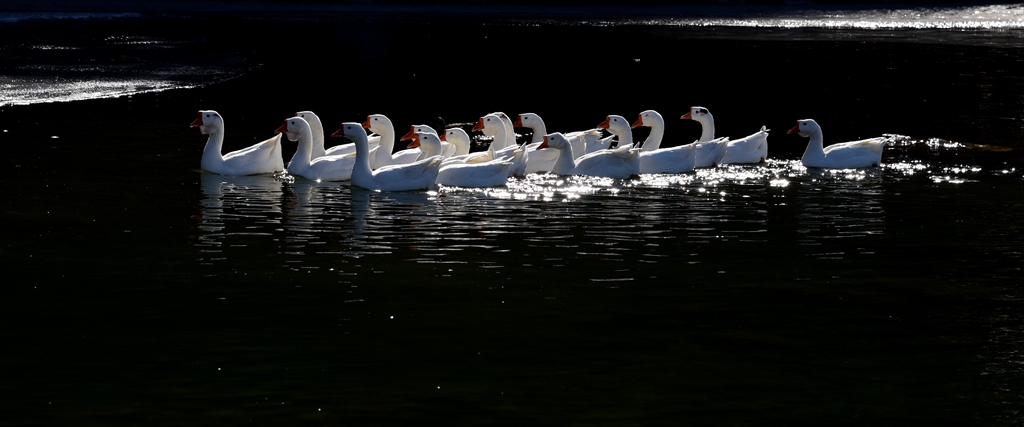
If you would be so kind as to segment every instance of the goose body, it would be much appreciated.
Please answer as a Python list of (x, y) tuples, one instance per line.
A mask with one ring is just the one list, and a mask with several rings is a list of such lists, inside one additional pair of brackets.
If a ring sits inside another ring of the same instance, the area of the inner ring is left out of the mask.
[(640, 113), (637, 120), (631, 127), (647, 126), (651, 128), (651, 132), (641, 147), (640, 158), (640, 167), (641, 173), (679, 173), (692, 171), (695, 167), (696, 155), (697, 150), (695, 146), (687, 144), (668, 148), (660, 148), (664, 133), (664, 118), (654, 110), (647, 110)]
[(560, 153), (552, 172), (561, 175), (583, 175), (623, 179), (632, 178), (640, 173), (639, 150), (625, 146), (620, 148), (598, 151), (581, 156), (577, 159), (573, 157), (571, 144), (558, 132), (546, 135), (539, 148), (557, 148)]
[(492, 113), (478, 119), (478, 124), (471, 130), (476, 131), (480, 131), (487, 136), (494, 137), (485, 157), (486, 161), (503, 158), (509, 156), (513, 156), (513, 168), (512, 175), (518, 177), (524, 176), (529, 159), (529, 153), (524, 150), (522, 155), (518, 157), (514, 155), (518, 148), (519, 148), (513, 138), (509, 143), (509, 136), (508, 127), (502, 119), (499, 114)]
[(697, 149), (695, 163), (696, 167), (714, 167), (720, 164), (726, 153), (728, 146), (728, 137), (715, 138), (714, 118), (706, 108), (694, 106), (696, 107), (691, 107), (690, 111), (683, 115), (680, 119), (690, 119), (699, 122), (702, 126), (702, 135), (696, 142), (691, 144)]
[[(499, 159), (486, 162), (474, 163), (468, 163), (442, 164), (438, 174), (436, 182), (443, 185), (463, 187), (491, 187), (504, 185), (512, 172), (513, 161), (504, 159)], [(427, 156), (435, 156), (442, 149), (441, 142), (437, 135), (428, 133), (416, 133), (413, 137), (413, 142), (410, 146), (419, 146)]]
[(353, 122), (342, 123), (340, 129), (331, 135), (336, 136), (343, 136), (352, 140), (356, 145), (356, 158), (351, 177), (352, 185), (372, 190), (387, 191), (428, 190), (434, 188), (441, 162), (440, 155), (406, 164), (382, 167), (372, 171), (369, 162), (369, 152), (367, 136), (361, 124)]
[[(544, 120), (536, 113), (522, 113), (517, 116), (517, 120), (513, 123), (513, 127), (523, 127), (531, 129), (533, 133), (531, 141), (526, 147), (530, 154), (529, 160), (526, 173), (551, 171), (558, 157), (558, 151), (550, 148), (541, 150), (537, 149), (542, 142), (544, 135), (548, 134)], [(562, 135), (573, 145), (573, 154), (578, 157), (588, 152), (588, 141), (592, 151), (599, 146), (594, 144), (600, 139), (601, 132), (598, 128), (586, 131), (569, 132)]]
[(314, 148), (313, 137), (313, 131), (309, 123), (299, 115), (285, 120), (284, 124), (276, 130), (276, 132), (286, 134), (289, 140), (298, 141), (298, 147), (288, 167), (289, 174), (300, 176), (308, 179), (322, 181), (336, 181), (349, 180), (356, 160), (355, 153), (336, 155), (322, 155), (313, 159), (312, 154)]
[(200, 110), (196, 119), (191, 123), (191, 127), (200, 127), (201, 133), (209, 135), (201, 160), (201, 168), (206, 171), (223, 175), (236, 176), (279, 172), (285, 170), (280, 142), (281, 136), (277, 135), (266, 140), (246, 148), (221, 155), (224, 137), (224, 125), (223, 118), (214, 110)]
[(803, 164), (808, 167), (845, 169), (850, 168), (862, 168), (880, 166), (885, 140), (884, 136), (855, 141), (834, 144), (824, 147), (822, 134), (820, 126), (813, 119), (797, 120), (796, 125), (786, 133), (797, 133), (801, 136), (810, 138), (806, 149), (801, 159)]
[(741, 164), (762, 163), (766, 161), (768, 155), (767, 152), (768, 145), (767, 138), (769, 130), (764, 126), (757, 132), (744, 138), (733, 140), (729, 140), (727, 144), (726, 152), (720, 162), (722, 164)]

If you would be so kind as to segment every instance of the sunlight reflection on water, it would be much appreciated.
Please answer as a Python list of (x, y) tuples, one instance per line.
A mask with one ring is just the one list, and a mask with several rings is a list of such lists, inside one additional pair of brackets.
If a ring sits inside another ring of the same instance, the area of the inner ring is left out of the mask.
[[(227, 177), (206, 173), (201, 174), (203, 197), (200, 207), (200, 251), (216, 253), (218, 261), (228, 258), (231, 248), (270, 244), (286, 255), (341, 255), (352, 258), (374, 255), (404, 254), (421, 262), (470, 262), (453, 255), (471, 248), (497, 253), (522, 244), (538, 248), (575, 248), (576, 256), (609, 256), (612, 246), (621, 260), (621, 251), (644, 251), (642, 245), (672, 238), (691, 243), (733, 245), (778, 240), (795, 231), (797, 246), (819, 246), (828, 240), (858, 238), (883, 234), (887, 231), (886, 195), (899, 193), (898, 185), (910, 179), (919, 184), (961, 185), (972, 182), (985, 171), (979, 166), (922, 161), (907, 154), (924, 146), (931, 150), (955, 151), (967, 149), (954, 143), (903, 140), (891, 148), (890, 162), (879, 168), (830, 170), (803, 167), (799, 160), (772, 160), (760, 165), (727, 165), (674, 175), (643, 175), (637, 181), (534, 173), (523, 179), (511, 179), (505, 187), (474, 189), (440, 186), (436, 191), (381, 193), (351, 187), (348, 183), (321, 183), (284, 176)], [(821, 259), (842, 259), (850, 254), (835, 255), (809, 254)], [(316, 266), (314, 258), (288, 262)], [(862, 246), (856, 252), (874, 253)], [(601, 246), (603, 250), (590, 250), (587, 246)], [(644, 259), (657, 263), (657, 255)]]

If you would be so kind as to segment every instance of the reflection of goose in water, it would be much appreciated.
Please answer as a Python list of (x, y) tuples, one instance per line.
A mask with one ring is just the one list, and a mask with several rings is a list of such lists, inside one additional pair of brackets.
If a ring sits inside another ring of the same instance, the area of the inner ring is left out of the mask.
[[(281, 214), (282, 192), (282, 180), (269, 175), (227, 176), (204, 172), (199, 175), (204, 198), (200, 201), (200, 230), (205, 234), (200, 238), (206, 243), (218, 245), (226, 234), (225, 218), (228, 217), (233, 220), (248, 220), (258, 224), (279, 219)], [(238, 223), (237, 233), (255, 230), (259, 228), (246, 229), (251, 225)], [(268, 233), (273, 230), (260, 230)]]
[(200, 176), (202, 192), (205, 197), (202, 202), (203, 208), (214, 208), (219, 209), (237, 204), (251, 203), (256, 206), (266, 206), (268, 212), (280, 213), (279, 201), (282, 193), (282, 180), (270, 175), (228, 176), (202, 172)]
[(792, 206), (799, 208), (796, 218), (799, 224), (798, 232), (803, 240), (802, 244), (816, 245), (830, 239), (861, 237), (884, 234), (887, 228), (885, 198), (885, 174), (879, 169), (871, 169), (855, 171), (808, 168), (806, 172), (808, 185), (798, 185), (796, 198)]
[[(383, 193), (358, 187), (352, 185), (350, 198), (353, 223), (351, 244), (353, 248), (364, 250), (394, 249), (387, 245), (395, 243), (395, 232), (407, 233), (409, 229), (418, 228), (423, 221), (436, 222), (437, 218), (432, 212), (436, 206), (430, 195), (424, 192), (397, 192)], [(426, 215), (420, 215), (421, 211), (431, 211)]]

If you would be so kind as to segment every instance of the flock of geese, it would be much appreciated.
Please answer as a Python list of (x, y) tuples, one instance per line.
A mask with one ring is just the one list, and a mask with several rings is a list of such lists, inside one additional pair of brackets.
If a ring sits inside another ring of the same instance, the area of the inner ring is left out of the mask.
[[(440, 134), (428, 125), (413, 125), (400, 141), (411, 141), (406, 149), (394, 152), (396, 133), (392, 122), (384, 115), (369, 115), (363, 123), (345, 122), (331, 136), (342, 136), (354, 142), (325, 148), (323, 124), (311, 111), (302, 111), (285, 120), (274, 137), (246, 148), (222, 155), (224, 120), (215, 110), (201, 110), (191, 125), (209, 136), (200, 166), (208, 172), (232, 176), (282, 172), (320, 181), (351, 180), (353, 185), (380, 191), (430, 190), (437, 185), (468, 187), (504, 186), (510, 177), (521, 177), (531, 173), (550, 172), (561, 175), (584, 175), (622, 179), (633, 178), (642, 173), (681, 173), (722, 164), (760, 163), (766, 161), (768, 130), (762, 127), (760, 131), (741, 139), (715, 138), (714, 120), (707, 108), (693, 107), (680, 119), (691, 119), (702, 123), (703, 133), (695, 143), (666, 148), (660, 147), (664, 133), (664, 118), (654, 110), (643, 111), (631, 126), (622, 116), (610, 115), (595, 129), (564, 133), (548, 133), (545, 123), (536, 113), (519, 114), (515, 122), (501, 112), (482, 116), (472, 130), (493, 138), (487, 151), (470, 152), (470, 136), (460, 127), (443, 128)], [(823, 146), (821, 127), (813, 120), (799, 120), (789, 132), (810, 138), (802, 160), (804, 166), (822, 168), (861, 168), (879, 166), (885, 141), (881, 137)], [(299, 144), (287, 167), (282, 158), (281, 134)], [(650, 126), (650, 136), (641, 144), (634, 147), (631, 128)], [(514, 131), (517, 126), (533, 130), (533, 141), (518, 145)], [(602, 129), (612, 135), (603, 138)]]

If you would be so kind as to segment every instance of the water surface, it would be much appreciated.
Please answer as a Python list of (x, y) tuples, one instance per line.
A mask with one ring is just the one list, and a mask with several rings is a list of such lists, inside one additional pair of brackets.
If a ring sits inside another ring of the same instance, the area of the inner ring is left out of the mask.
[[(3, 287), (4, 365), (5, 423), (94, 425), (287, 423), (380, 425), (455, 424), (719, 425), (723, 424), (852, 425), (1020, 425), (1021, 308), (1022, 198), (1020, 54), (1012, 47), (960, 42), (958, 29), (921, 29), (948, 42), (922, 44), (909, 33), (864, 37), (871, 29), (817, 27), (798, 39), (762, 39), (762, 27), (642, 25), (494, 25), (328, 20), (273, 23), (234, 22), (195, 36), (214, 44), (247, 34), (242, 62), (264, 64), (220, 84), (105, 99), (2, 107), (4, 139), (8, 143), (2, 268), (13, 278)], [(463, 123), (492, 111), (541, 113), (552, 130), (590, 128), (609, 114), (631, 115), (652, 107), (667, 117), (667, 146), (692, 141), (700, 134), (696, 123), (674, 120), (691, 105), (704, 105), (716, 115), (719, 134), (742, 137), (765, 125), (772, 129), (768, 162), (622, 180), (534, 175), (495, 189), (438, 188), (429, 192), (380, 193), (288, 176), (223, 177), (197, 170), (204, 137), (188, 127), (197, 109), (216, 109), (226, 118), (227, 151), (264, 139), (296, 110), (312, 109), (327, 123), (362, 120), (366, 114), (387, 113), (399, 127), (436, 118)], [(827, 143), (885, 134), (891, 139), (881, 168), (830, 171), (804, 168), (798, 160), (807, 141), (784, 131), (807, 116), (821, 122)], [(96, 31), (128, 40), (164, 37), (174, 29), (114, 25)], [(485, 49), (541, 46), (503, 65)], [(741, 80), (697, 60), (711, 58), (712, 63), (747, 65)], [(662, 52), (686, 52), (695, 66), (681, 69)], [(299, 31), (318, 43), (294, 45), (278, 36)], [(436, 62), (413, 62), (416, 52), (427, 52)], [(282, 56), (293, 45), (302, 62)]]

